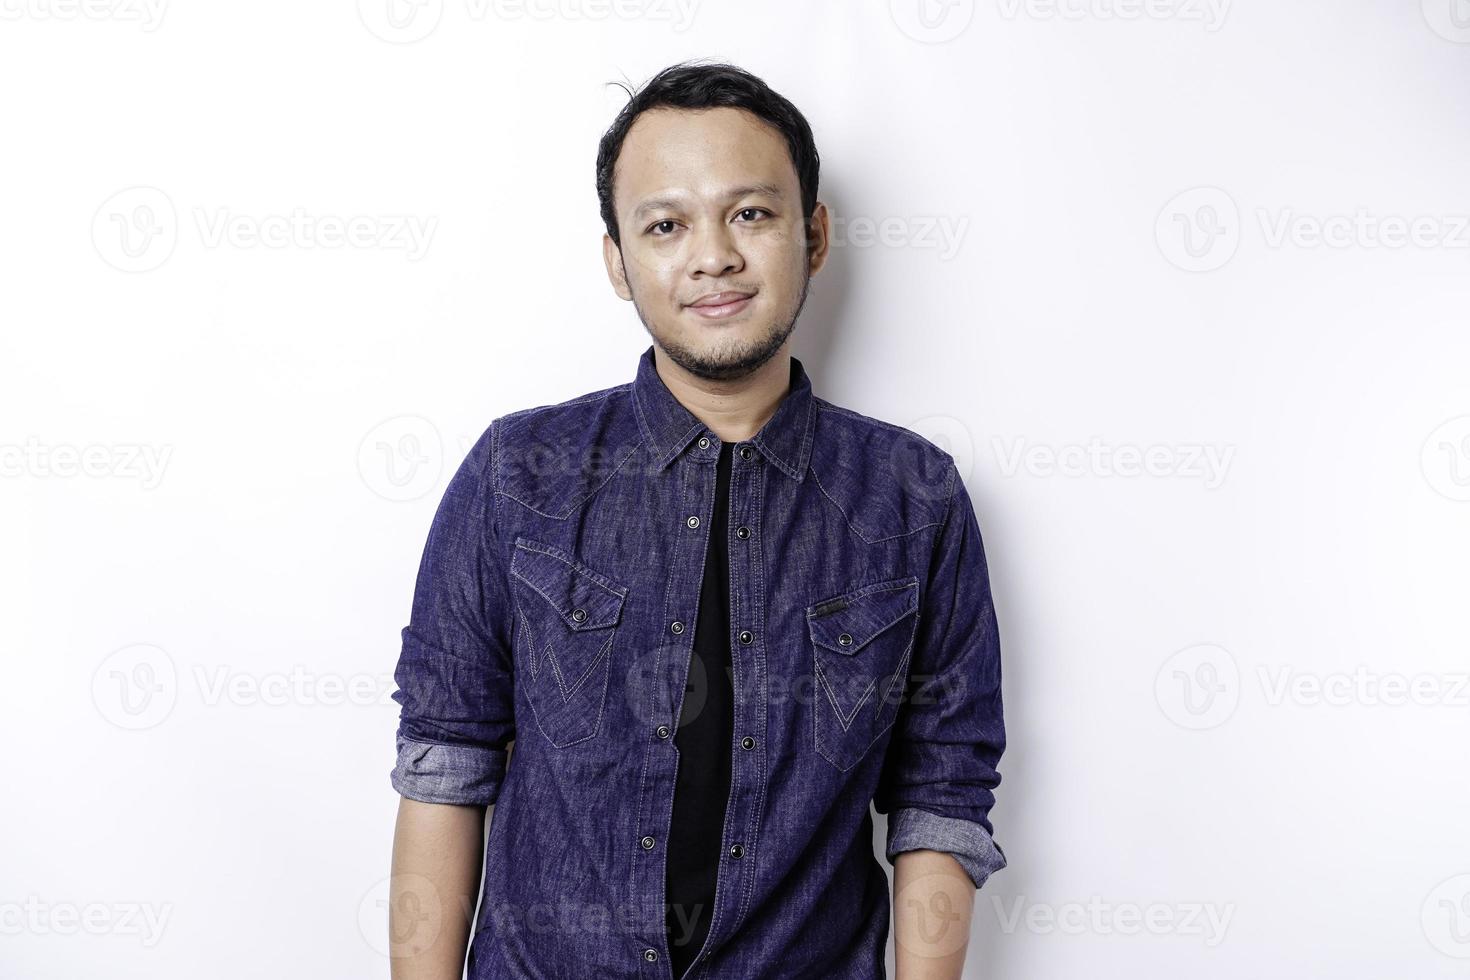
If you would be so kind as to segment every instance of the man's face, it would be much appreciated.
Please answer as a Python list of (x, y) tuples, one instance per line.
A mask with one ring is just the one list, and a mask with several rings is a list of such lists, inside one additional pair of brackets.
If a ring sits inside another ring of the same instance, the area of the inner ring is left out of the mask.
[(811, 250), (802, 213), (799, 181), (780, 132), (745, 110), (723, 107), (703, 110), (654, 109), (640, 114), (627, 134), (615, 169), (614, 196), (622, 249), (604, 235), (604, 255), (610, 278), (619, 297), (630, 300), (656, 343), (676, 363), (697, 376), (717, 380), (743, 377), (774, 356), (793, 331), (811, 276), (826, 260), (826, 207), (817, 204)]

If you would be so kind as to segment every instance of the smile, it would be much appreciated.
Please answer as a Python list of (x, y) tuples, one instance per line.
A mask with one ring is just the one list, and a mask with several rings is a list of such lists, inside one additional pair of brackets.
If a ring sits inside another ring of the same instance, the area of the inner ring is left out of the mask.
[[(715, 320), (728, 318), (736, 315), (743, 311), (753, 300), (753, 295), (730, 294), (730, 300), (723, 302), (714, 302), (702, 301), (700, 305), (690, 305), (688, 309), (705, 319)], [(722, 294), (712, 298), (718, 300), (724, 298)]]

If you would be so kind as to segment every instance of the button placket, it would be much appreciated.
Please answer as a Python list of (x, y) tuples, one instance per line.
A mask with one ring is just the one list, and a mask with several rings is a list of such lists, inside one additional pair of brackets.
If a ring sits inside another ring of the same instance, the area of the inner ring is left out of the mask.
[[(761, 566), (752, 527), (737, 520), (755, 515), (764, 496), (764, 468), (744, 464), (762, 462), (749, 443), (736, 448), (738, 460), (731, 477), (729, 515), (734, 538), (746, 545), (730, 550), (729, 580), (731, 617), (736, 621), (763, 622), (764, 590), (756, 579)], [(765, 769), (763, 757), (751, 751), (757, 747), (757, 738), (747, 733), (731, 743), (732, 760), (730, 794), (725, 823), (726, 835), (744, 835), (750, 841), (755, 831), (754, 801), (760, 798)], [(708, 960), (709, 943), (728, 933), (742, 921), (752, 889), (745, 861), (747, 842), (727, 843), (728, 863), (723, 861), (717, 881), (716, 897), (705, 948), (698, 959)], [(761, 681), (765, 668), (762, 657), (733, 657), (734, 685), (733, 723), (736, 731), (762, 732), (767, 707)], [(753, 654), (755, 635), (752, 629), (741, 629), (731, 637)]]
[[(653, 719), (655, 739), (650, 741), (648, 751), (659, 753), (647, 760), (648, 781), (641, 787), (636, 814), (637, 826), (650, 832), (638, 838), (639, 849), (630, 883), (634, 902), (643, 910), (646, 927), (656, 931), (664, 929), (666, 890), (664, 862), (656, 860), (657, 834), (667, 832), (672, 818), (676, 771), (673, 734), (681, 704), (678, 694), (687, 682), (707, 545), (704, 515), (712, 513), (716, 474), (714, 467), (703, 465), (713, 461), (720, 447), (719, 440), (706, 433), (697, 440), (698, 449), (677, 460), (672, 475), (673, 492), (666, 502), (689, 534), (677, 535), (673, 558), (668, 567), (663, 614), (669, 633), (656, 663), (660, 682), (652, 686), (647, 704), (656, 713)], [(647, 947), (644, 959), (654, 963), (658, 957), (657, 947)]]

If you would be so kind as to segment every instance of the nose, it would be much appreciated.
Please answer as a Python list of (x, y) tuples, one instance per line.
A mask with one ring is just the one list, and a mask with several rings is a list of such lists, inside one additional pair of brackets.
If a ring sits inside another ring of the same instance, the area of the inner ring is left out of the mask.
[(690, 270), (692, 276), (705, 275), (714, 279), (743, 269), (743, 260), (729, 227), (722, 221), (709, 222), (696, 239)]

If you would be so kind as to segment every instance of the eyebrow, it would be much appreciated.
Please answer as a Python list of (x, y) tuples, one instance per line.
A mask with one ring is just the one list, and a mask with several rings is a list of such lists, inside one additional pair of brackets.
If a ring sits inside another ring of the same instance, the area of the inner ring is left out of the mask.
[[(762, 195), (781, 200), (785, 197), (779, 187), (767, 183), (759, 183), (732, 188), (724, 195), (727, 200), (734, 200), (753, 195)], [(638, 220), (647, 213), (658, 210), (678, 210), (682, 205), (681, 201), (670, 198), (657, 198), (644, 201), (633, 211), (632, 220)]]

